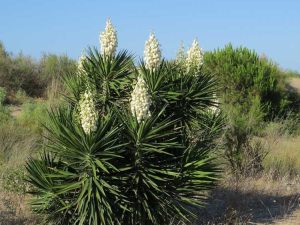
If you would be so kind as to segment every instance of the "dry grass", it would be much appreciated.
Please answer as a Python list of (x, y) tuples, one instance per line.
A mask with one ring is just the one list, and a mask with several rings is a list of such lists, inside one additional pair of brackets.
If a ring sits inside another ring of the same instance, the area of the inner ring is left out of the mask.
[(291, 176), (289, 177), (299, 176), (300, 172), (300, 136), (296, 137), (281, 137), (277, 140), (269, 141), (270, 145), (270, 149), (269, 153), (265, 159), (264, 164), (265, 168), (269, 173), (273, 174), (274, 178), (285, 176)]
[(300, 78), (296, 77), (292, 77), (289, 79), (289, 83), (291, 86), (292, 87), (297, 90), (298, 90), (299, 94), (300, 92)]
[[(298, 225), (300, 210), (299, 206), (300, 202), (300, 180), (290, 180), (286, 177), (276, 181), (269, 176), (265, 175), (255, 178), (243, 178), (237, 179), (233, 177), (227, 177), (222, 180), (217, 188), (210, 195), (207, 202), (207, 207), (196, 211), (200, 218), (192, 224), (196, 225), (231, 225), (254, 224), (259, 224)], [(29, 199), (28, 196), (18, 195), (5, 192), (0, 192), (0, 225), (38, 225), (38, 218), (30, 212), (27, 204)], [(175, 221), (172, 225), (184, 225)]]
[(236, 179), (232, 177), (228, 177), (221, 182), (219, 187), (214, 190), (208, 201), (207, 208), (199, 210), (200, 219), (194, 224), (201, 225), (216, 224), (220, 225), (241, 224), (265, 224), (276, 223), (277, 221), (288, 220), (290, 215), (295, 212), (298, 212), (300, 201), (300, 185), (299, 180), (292, 181), (286, 178), (275, 181), (267, 175), (265, 175), (255, 178), (244, 178)]
[(4, 192), (0, 192), (0, 225), (34, 225), (38, 224), (38, 220), (37, 216), (32, 215), (27, 203), (29, 198), (23, 195), (18, 195), (14, 193)]

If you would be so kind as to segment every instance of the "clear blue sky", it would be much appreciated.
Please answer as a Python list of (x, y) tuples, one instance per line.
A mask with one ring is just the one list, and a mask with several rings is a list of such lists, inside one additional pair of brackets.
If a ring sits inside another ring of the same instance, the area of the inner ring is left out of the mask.
[(110, 17), (118, 32), (119, 49), (128, 49), (137, 56), (142, 56), (145, 41), (151, 31), (154, 31), (161, 44), (164, 56), (168, 58), (175, 57), (181, 39), (187, 47), (196, 36), (204, 50), (210, 50), (221, 47), (230, 42), (237, 46), (242, 45), (254, 49), (259, 53), (264, 53), (278, 63), (281, 67), (300, 71), (300, 0), (193, 0), (112, 0), (100, 1), (84, 0), (0, 0), (0, 39), (9, 51), (16, 54), (21, 51), (38, 59), (43, 52), (60, 54), (65, 53), (73, 58), (78, 58), (82, 49), (88, 46), (99, 46), (98, 37), (100, 31), (104, 29), (106, 18)]

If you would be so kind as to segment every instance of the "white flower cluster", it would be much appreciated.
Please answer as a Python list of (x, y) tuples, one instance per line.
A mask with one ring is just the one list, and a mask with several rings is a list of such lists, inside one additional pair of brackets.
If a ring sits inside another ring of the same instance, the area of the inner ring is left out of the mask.
[(149, 39), (146, 41), (145, 46), (144, 53), (144, 57), (145, 65), (147, 69), (153, 69), (157, 68), (161, 60), (161, 53), (160, 46), (158, 41), (153, 33), (151, 33)]
[(139, 123), (144, 119), (150, 116), (150, 110), (149, 110), (151, 103), (150, 95), (148, 93), (147, 85), (142, 77), (138, 77), (138, 79), (133, 91), (131, 95), (131, 100), (130, 105), (132, 114), (136, 117)]
[(203, 51), (199, 46), (199, 44), (197, 40), (195, 39), (192, 44), (191, 48), (189, 49), (187, 53), (186, 64), (187, 69), (189, 72), (192, 68), (193, 69), (199, 70), (200, 68), (203, 64)]
[(177, 52), (176, 57), (176, 62), (180, 64), (184, 64), (186, 60), (186, 55), (185, 48), (183, 42), (182, 43), (181, 41), (180, 46)]
[(108, 56), (112, 56), (116, 53), (116, 49), (118, 44), (117, 38), (117, 34), (116, 30), (113, 26), (109, 18), (106, 23), (105, 31), (100, 33), (100, 41), (102, 55), (103, 54)]
[(83, 54), (82, 54), (79, 59), (77, 64), (77, 68), (80, 74), (86, 73), (85, 72), (83, 67), (83, 63), (86, 59), (86, 56)]
[(82, 126), (85, 133), (88, 134), (89, 134), (97, 129), (97, 117), (98, 115), (95, 109), (95, 106), (92, 94), (89, 90), (86, 90), (81, 99), (79, 103), (79, 112), (81, 123)]

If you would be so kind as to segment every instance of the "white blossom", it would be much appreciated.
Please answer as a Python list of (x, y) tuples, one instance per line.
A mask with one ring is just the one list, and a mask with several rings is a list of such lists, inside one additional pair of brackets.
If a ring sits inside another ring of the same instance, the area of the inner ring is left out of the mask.
[(142, 77), (138, 77), (137, 82), (132, 93), (131, 94), (131, 100), (130, 105), (132, 114), (137, 118), (137, 120), (139, 123), (144, 119), (150, 116), (151, 114), (149, 109), (151, 104), (151, 101), (150, 96), (148, 93), (147, 85)]
[(187, 69), (189, 72), (192, 68), (193, 69), (199, 70), (200, 68), (203, 64), (203, 51), (199, 46), (199, 44), (197, 40), (195, 39), (192, 44), (191, 48), (189, 49), (187, 53), (186, 64)]
[(181, 42), (178, 50), (176, 56), (176, 62), (179, 64), (183, 64), (185, 62), (186, 58), (185, 48), (183, 42)]
[(160, 63), (161, 59), (161, 54), (160, 45), (154, 34), (155, 33), (151, 33), (149, 38), (146, 42), (145, 44), (144, 55), (144, 59), (146, 68), (150, 69), (154, 69), (157, 68)]
[(105, 31), (101, 32), (100, 37), (100, 39), (101, 53), (108, 56), (112, 56), (115, 55), (118, 44), (117, 37), (117, 33), (109, 18), (106, 23)]
[(79, 74), (85, 73), (83, 65), (83, 63), (86, 59), (86, 56), (83, 54), (82, 54), (79, 59), (77, 63), (77, 68), (79, 72)]
[(98, 115), (95, 109), (95, 105), (91, 91), (87, 90), (86, 90), (84, 94), (81, 97), (81, 99), (79, 103), (79, 112), (81, 124), (83, 129), (86, 134), (89, 134), (97, 129), (97, 119)]

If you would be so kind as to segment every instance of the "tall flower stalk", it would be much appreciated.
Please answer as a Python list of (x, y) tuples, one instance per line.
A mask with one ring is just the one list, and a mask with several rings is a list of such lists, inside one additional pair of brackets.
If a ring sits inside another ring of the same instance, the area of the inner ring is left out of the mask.
[(200, 47), (198, 41), (195, 39), (192, 44), (191, 48), (190, 48), (187, 53), (186, 64), (187, 70), (189, 73), (192, 69), (193, 70), (199, 71), (199, 70), (203, 64), (203, 51)]
[(93, 96), (90, 90), (88, 89), (87, 89), (84, 94), (83, 94), (79, 103), (79, 109), (80, 121), (83, 129), (86, 134), (89, 134), (97, 129), (97, 119), (98, 115), (95, 108), (95, 104), (93, 98)]
[(147, 85), (142, 77), (138, 77), (137, 82), (132, 93), (131, 94), (131, 99), (130, 106), (132, 114), (136, 117), (139, 123), (144, 119), (150, 116), (151, 115), (150, 110), (151, 101), (150, 96), (148, 93)]
[(186, 55), (185, 48), (183, 42), (181, 42), (178, 50), (176, 56), (176, 62), (179, 64), (184, 64), (184, 63), (186, 59)]
[(81, 74), (85, 73), (83, 65), (83, 63), (86, 59), (86, 57), (84, 53), (83, 52), (79, 59), (77, 63), (77, 67), (79, 74)]
[(112, 24), (110, 19), (108, 19), (106, 23), (105, 31), (101, 32), (100, 37), (100, 41), (101, 53), (107, 56), (113, 56), (115, 55), (118, 44), (117, 36), (117, 32), (113, 25)]
[(160, 45), (154, 34), (155, 33), (151, 33), (149, 39), (146, 41), (145, 46), (144, 53), (144, 57), (145, 65), (147, 69), (156, 69), (159, 65), (161, 61), (161, 54)]

